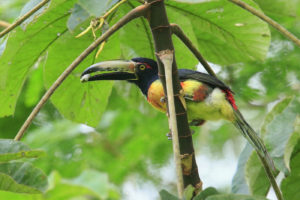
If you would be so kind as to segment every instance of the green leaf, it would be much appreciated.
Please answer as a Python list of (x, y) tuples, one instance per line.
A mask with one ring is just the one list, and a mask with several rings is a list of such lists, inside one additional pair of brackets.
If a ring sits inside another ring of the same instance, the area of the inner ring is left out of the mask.
[(195, 189), (192, 185), (188, 185), (185, 189), (184, 187), (184, 198), (187, 199), (192, 199), (193, 195), (193, 193)]
[[(44, 12), (45, 12), (45, 11), (49, 5), (49, 1), (48, 3), (34, 13), (28, 18), (23, 22), (22, 21), (21, 27), (24, 29), (26, 29), (26, 26)], [(43, 0), (30, 0), (30, 1), (26, 3), (24, 7), (22, 9), (20, 13), (20, 16), (22, 16), (24, 15), (32, 9)]]
[(0, 139), (0, 152), (1, 154), (10, 153), (16, 153), (22, 151), (26, 151), (30, 150), (30, 148), (22, 142), (9, 139)]
[[(92, 53), (72, 72), (64, 82), (56, 91), (51, 98), (52, 102), (62, 115), (71, 120), (74, 121), (87, 124), (91, 126), (96, 126), (99, 122), (100, 118), (106, 107), (113, 83), (112, 81), (105, 81), (81, 83), (80, 78), (81, 73), (89, 66), (93, 64), (95, 61), (94, 57), (96, 53)], [(93, 38), (88, 34), (82, 37), (75, 39), (75, 33), (74, 35), (67, 31), (49, 48), (47, 58), (44, 69), (45, 85), (48, 89), (51, 85), (65, 69), (69, 65), (70, 65), (77, 56), (86, 49), (93, 40)], [(121, 54), (118, 47), (119, 41), (118, 35), (116, 34), (111, 37), (105, 46), (103, 52), (101, 52), (99, 61), (102, 60), (117, 59)], [(57, 53), (59, 52), (67, 52), (65, 53)]]
[(98, 199), (96, 194), (92, 191), (87, 188), (81, 186), (64, 183), (59, 183), (61, 184), (57, 184), (52, 190), (47, 191), (47, 192), (45, 195), (45, 199), (49, 199), (53, 200), (60, 199), (75, 199), (81, 197), (89, 197), (92, 199)]
[(175, 196), (171, 194), (167, 191), (166, 190), (162, 190), (159, 192), (161, 199), (162, 200), (178, 200), (180, 199)]
[(240, 155), (238, 160), (238, 164), (237, 169), (234, 176), (232, 180), (232, 184), (231, 189), (233, 193), (244, 194), (249, 194), (249, 190), (248, 186), (246, 182), (245, 175), (245, 170), (247, 161), (253, 151), (253, 149), (252, 147), (248, 142)]
[[(283, 180), (281, 184), (281, 188), (283, 195), (284, 198), (290, 200), (298, 200), (300, 195), (299, 185), (300, 179), (300, 153), (298, 152), (294, 157), (291, 162), (291, 175), (284, 179)], [(298, 141), (298, 146), (300, 146), (300, 144)]]
[(77, 185), (84, 186), (97, 194), (102, 199), (107, 199), (109, 195), (109, 192), (113, 190), (116, 190), (110, 182), (109, 184), (108, 175), (95, 170), (91, 170), (87, 169), (79, 176), (67, 182), (74, 184), (72, 185)]
[(264, 197), (256, 196), (243, 195), (233, 194), (222, 194), (220, 195), (216, 195), (210, 196), (205, 200), (268, 200)]
[[(296, 97), (291, 98), (287, 98), (278, 103), (268, 114), (265, 118), (261, 131), (265, 142), (270, 154), (274, 160), (276, 167), (282, 171), (286, 173), (287, 169), (290, 166), (285, 166), (285, 163), (290, 163), (284, 161), (284, 153), (286, 148), (293, 148), (293, 146), (287, 146), (290, 139), (295, 130), (295, 122), (297, 118), (299, 108), (299, 104)], [(259, 161), (259, 158), (254, 151), (247, 163), (246, 168), (246, 175), (250, 190), (252, 194), (266, 195), (268, 191), (270, 185), (263, 168)], [(295, 145), (296, 142), (291, 142), (290, 145)]]
[[(174, 11), (180, 12), (190, 19), (193, 28), (198, 41), (199, 48), (204, 57), (209, 61), (219, 64), (226, 65), (239, 62), (243, 62), (264, 59), (268, 50), (270, 41), (270, 33), (267, 24), (247, 11), (225, 0), (221, 0), (217, 1), (189, 1), (185, 3), (173, 1), (167, 1), (166, 4), (169, 12)], [(250, 0), (244, 1), (258, 9), (259, 9), (257, 5)], [(176, 23), (182, 19), (180, 17), (175, 21), (171, 21)]]
[(75, 4), (75, 5), (73, 9), (72, 13), (68, 20), (67, 25), (67, 26), (70, 31), (74, 31), (77, 26), (82, 23), (90, 17), (89, 13), (82, 8), (79, 4)]
[(44, 200), (43, 195), (41, 194), (33, 194), (21, 193), (17, 193), (6, 191), (1, 191), (0, 189), (0, 196), (2, 199), (11, 200)]
[(38, 103), (43, 91), (44, 91), (43, 82), (43, 71), (42, 67), (37, 67), (39, 68), (35, 69), (30, 73), (28, 81), (26, 86), (25, 87), (25, 95), (24, 104), (29, 107), (33, 106)]
[(14, 192), (23, 193), (39, 193), (46, 190), (47, 184), (47, 176), (39, 169), (35, 168), (32, 164), (28, 163), (12, 162), (8, 163), (0, 163), (0, 189), (2, 190), (6, 190)]
[(27, 25), (26, 30), (22, 30), (20, 26), (10, 33), (7, 43), (7, 46), (0, 59), (0, 103), (1, 105), (0, 116), (7, 116), (13, 114), (15, 109), (16, 103), (21, 90), (30, 68), (37, 62), (39, 57), (44, 53), (51, 44), (55, 42), (64, 31), (66, 31), (66, 26), (65, 26), (69, 13), (68, 11), (73, 7), (75, 0), (53, 0), (50, 4), (49, 8), (35, 21)]
[(284, 153), (284, 162), (287, 167), (288, 167), (288, 168), (290, 172), (290, 162), (293, 150), (295, 149), (295, 147), (300, 139), (300, 135), (299, 122), (300, 120), (298, 119), (297, 121), (298, 125), (298, 129), (295, 130), (297, 131), (293, 133), (289, 139), (289, 140), (286, 146)]
[(23, 158), (37, 158), (43, 156), (45, 156), (45, 152), (40, 150), (32, 150), (30, 151), (22, 151), (15, 153), (0, 154), (0, 163), (3, 162), (7, 162), (13, 160), (15, 160)]
[(281, 0), (277, 1), (269, 0), (254, 0), (260, 7), (266, 15), (270, 17), (288, 29), (292, 29), (294, 31), (298, 28), (294, 26), (299, 22), (300, 17), (299, 9), (300, 5), (300, 1), (296, 0), (288, 1)]
[(46, 154), (42, 151), (38, 150), (30, 150), (30, 148), (26, 145), (21, 142), (12, 140), (0, 139), (0, 163), (23, 158), (35, 158), (40, 157), (45, 155)]
[[(172, 36), (173, 44), (174, 44), (176, 61), (178, 68), (192, 69), (196, 70), (196, 66), (199, 62), (191, 52), (179, 38), (173, 34)], [(193, 42), (194, 46), (198, 47), (197, 39), (193, 29), (192, 24), (188, 17), (176, 10), (170, 9), (167, 6), (168, 17), (170, 22), (175, 22), (176, 20), (177, 25), (179, 25), (189, 39)], [(182, 19), (180, 20), (177, 19)]]
[(263, 124), (261, 131), (262, 135), (269, 150), (271, 156), (274, 160), (276, 167), (282, 171), (286, 171), (290, 166), (285, 166), (284, 157), (284, 152), (290, 137), (295, 131), (295, 124), (297, 117), (299, 114), (300, 104), (296, 97), (290, 97), (283, 100), (276, 105), (273, 109), (266, 117)]
[(196, 197), (195, 196), (193, 200), (204, 200), (208, 198), (210, 196), (219, 194), (219, 193), (216, 189), (212, 187), (209, 187), (207, 188), (201, 192)]
[[(83, 148), (87, 151), (84, 147), (88, 139), (85, 137), (86, 135), (80, 134), (79, 129), (79, 125), (66, 120), (61, 120), (57, 122), (52, 122), (51, 125), (40, 128), (28, 135), (25, 139), (27, 144), (28, 144), (33, 148), (38, 148), (42, 149), (46, 152), (48, 156), (38, 159), (34, 161), (34, 165), (42, 169), (46, 174), (50, 174), (54, 169), (66, 177), (75, 177), (79, 175), (84, 169), (87, 166), (84, 159), (81, 156), (81, 148)], [(98, 159), (102, 160), (98, 156), (97, 160)]]
[(106, 11), (113, 5), (119, 1), (117, 0), (79, 0), (78, 3), (81, 7), (85, 9), (91, 16), (99, 17), (103, 15), (105, 12)]
[[(152, 35), (147, 21), (143, 18), (139, 18), (130, 22), (120, 30), (120, 39), (122, 52), (123, 56), (127, 59), (130, 59), (136, 57), (145, 57), (154, 59), (155, 58), (154, 51), (155, 51), (154, 46), (152, 39)], [(134, 6), (130, 4), (128, 5), (126, 4), (121, 6), (120, 12), (124, 15), (131, 10)]]
[[(0, 172), (0, 190), (4, 190), (13, 192), (24, 193), (39, 193), (41, 192), (36, 189), (31, 187), (29, 187), (25, 185), (19, 184), (10, 176)], [(1, 168), (1, 163), (0, 166)]]
[(269, 179), (268, 179), (260, 161), (259, 157), (258, 157), (256, 152), (252, 152), (251, 156), (250, 157), (247, 162), (245, 171), (245, 175), (247, 182), (249, 186), (250, 193), (253, 194), (257, 195), (266, 196), (269, 190), (270, 186)]

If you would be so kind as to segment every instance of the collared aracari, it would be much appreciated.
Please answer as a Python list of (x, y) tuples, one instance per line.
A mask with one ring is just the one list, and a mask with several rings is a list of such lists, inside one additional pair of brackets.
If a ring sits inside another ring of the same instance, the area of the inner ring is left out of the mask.
[[(239, 111), (235, 102), (231, 89), (218, 79), (207, 74), (192, 70), (184, 69), (179, 69), (178, 73), (181, 86), (184, 92), (184, 97), (186, 101), (187, 113), (190, 125), (199, 126), (203, 124), (207, 120), (215, 120), (224, 119), (230, 121), (240, 130), (242, 134), (256, 150), (260, 158), (266, 161), (270, 169), (275, 170), (273, 162), (269, 155), (263, 142), (257, 134), (245, 120)], [(166, 102), (161, 100), (165, 98), (163, 87), (158, 75), (158, 66), (155, 60), (145, 58), (134, 58), (129, 61), (120, 60), (106, 61), (95, 64), (89, 67), (82, 73), (81, 78), (82, 82), (102, 80), (127, 80), (127, 81), (135, 84), (145, 96), (150, 104), (159, 111), (166, 112)], [(100, 71), (114, 71), (116, 72), (100, 73), (92, 75), (91, 74)]]

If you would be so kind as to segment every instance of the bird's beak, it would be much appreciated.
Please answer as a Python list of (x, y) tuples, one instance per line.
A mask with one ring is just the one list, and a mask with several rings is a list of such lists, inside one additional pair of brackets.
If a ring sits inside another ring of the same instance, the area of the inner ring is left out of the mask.
[[(82, 73), (81, 78), (80, 77), (81, 82), (93, 81), (100, 80), (137, 80), (137, 77), (135, 73), (135, 69), (136, 63), (132, 61), (118, 60), (113, 60), (111, 61), (106, 61), (97, 63), (89, 67)], [(106, 72), (109, 71), (114, 71), (116, 72), (106, 73), (101, 73), (91, 75), (92, 73), (99, 72)]]

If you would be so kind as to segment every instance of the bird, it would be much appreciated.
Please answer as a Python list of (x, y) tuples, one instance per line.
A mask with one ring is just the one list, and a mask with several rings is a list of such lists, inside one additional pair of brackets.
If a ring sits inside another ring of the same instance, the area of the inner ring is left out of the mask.
[[(196, 71), (187, 69), (178, 69), (178, 73), (180, 84), (182, 88), (183, 94), (186, 104), (188, 118), (190, 126), (200, 126), (207, 120), (214, 121), (222, 119), (232, 122), (234, 125), (254, 148), (258, 154), (259, 158), (264, 160), (273, 173), (276, 169), (263, 141), (250, 125), (246, 121), (239, 110), (236, 104), (233, 91), (219, 79), (211, 75)], [(159, 111), (164, 112), (167, 110), (164, 92), (162, 83), (159, 78), (158, 73), (158, 65), (155, 60), (147, 58), (138, 57), (130, 60), (114, 60), (99, 62), (85, 69), (81, 76), (81, 82), (105, 80), (125, 80), (136, 85), (140, 90), (152, 106)]]

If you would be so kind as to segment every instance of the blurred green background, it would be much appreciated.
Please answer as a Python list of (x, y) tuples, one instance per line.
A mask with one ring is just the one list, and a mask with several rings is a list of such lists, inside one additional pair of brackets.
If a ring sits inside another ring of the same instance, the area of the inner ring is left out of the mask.
[[(40, 149), (45, 151), (47, 156), (30, 161), (37, 167), (42, 169), (49, 177), (49, 188), (46, 196), (50, 199), (85, 199), (81, 195), (90, 195), (90, 199), (153, 199), (158, 198), (158, 191), (163, 188), (176, 193), (176, 180), (172, 154), (172, 144), (165, 135), (168, 131), (167, 115), (158, 112), (148, 105), (145, 99), (134, 86), (123, 82), (115, 82), (108, 100), (108, 104), (96, 128), (91, 127), (71, 121), (62, 116), (52, 103), (48, 102), (36, 118), (22, 141), (33, 149)], [(235, 91), (237, 103), (245, 117), (254, 128), (259, 131), (266, 115), (280, 101), (286, 97), (296, 95), (299, 99), (300, 84), (299, 55), (300, 49), (271, 28), (272, 39), (266, 60), (262, 61), (252, 61), (229, 65), (213, 65), (219, 77)], [(199, 173), (205, 187), (214, 186), (220, 191), (231, 192), (231, 180), (236, 170), (238, 158), (246, 143), (231, 123), (223, 121), (217, 122), (208, 122), (200, 128), (192, 128), (196, 131), (193, 136)], [(18, 99), (15, 113), (11, 116), (0, 118), (0, 138), (12, 139), (42, 95), (45, 91), (44, 85), (43, 68), (39, 67), (30, 70), (30, 76), (26, 81)], [(257, 1), (264, 12), (280, 22), (296, 35), (300, 35), (299, 11), (287, 6), (278, 11), (279, 4), (273, 9), (268, 7), (270, 1)], [(19, 15), (26, 2), (22, 0), (0, 0), (0, 20), (12, 23)], [(22, 199), (20, 195), (8, 192), (0, 191), (0, 195), (13, 199)], [(202, 70), (200, 65), (193, 68)], [(292, 13), (290, 17), (287, 13)]]

